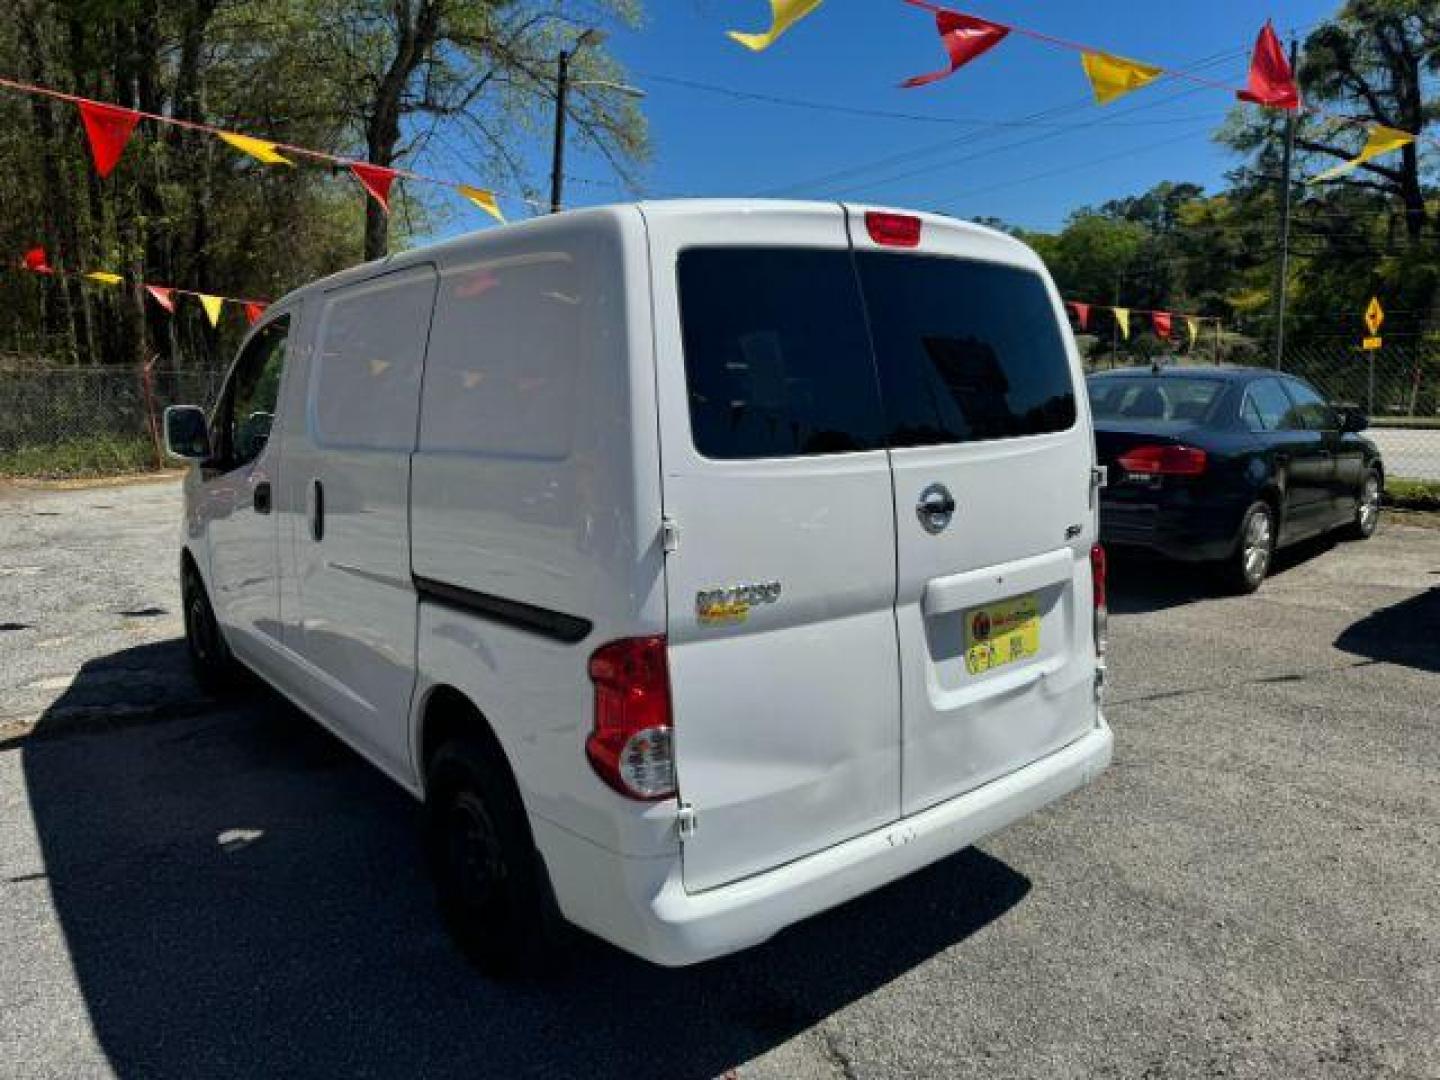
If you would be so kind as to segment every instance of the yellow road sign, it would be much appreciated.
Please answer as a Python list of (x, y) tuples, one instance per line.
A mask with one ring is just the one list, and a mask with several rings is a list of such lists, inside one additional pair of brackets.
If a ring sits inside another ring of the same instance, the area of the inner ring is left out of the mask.
[(1363, 339), (1362, 344), (1362, 349), (1368, 351), (1378, 350), (1382, 347), (1383, 339), (1377, 335)]
[(1385, 318), (1385, 313), (1377, 297), (1372, 297), (1365, 311), (1364, 316), (1365, 323), (1372, 337), (1378, 334)]

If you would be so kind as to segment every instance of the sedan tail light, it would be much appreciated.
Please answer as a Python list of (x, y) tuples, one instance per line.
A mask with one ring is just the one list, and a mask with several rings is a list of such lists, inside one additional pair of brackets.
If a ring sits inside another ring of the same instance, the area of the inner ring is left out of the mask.
[(1128, 474), (1195, 476), (1205, 473), (1208, 463), (1207, 453), (1202, 449), (1180, 445), (1147, 445), (1135, 446), (1118, 457), (1118, 463)]
[(666, 638), (656, 636), (618, 640), (598, 648), (589, 660), (589, 675), (594, 685), (594, 724), (586, 743), (586, 753), (593, 769), (606, 784), (628, 798), (657, 801), (676, 793)]

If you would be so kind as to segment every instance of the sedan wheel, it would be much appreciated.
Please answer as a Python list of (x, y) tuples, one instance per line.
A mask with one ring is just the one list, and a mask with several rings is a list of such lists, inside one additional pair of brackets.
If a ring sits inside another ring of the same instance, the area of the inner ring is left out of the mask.
[(1255, 592), (1263, 581), (1269, 570), (1275, 547), (1274, 516), (1268, 505), (1257, 501), (1247, 511), (1242, 523), (1235, 554), (1231, 558), (1226, 568), (1230, 584), (1237, 591), (1243, 593)]
[(1381, 482), (1377, 471), (1371, 470), (1366, 473), (1358, 496), (1355, 516), (1348, 530), (1349, 536), (1354, 539), (1367, 539), (1372, 536), (1378, 527), (1381, 504)]

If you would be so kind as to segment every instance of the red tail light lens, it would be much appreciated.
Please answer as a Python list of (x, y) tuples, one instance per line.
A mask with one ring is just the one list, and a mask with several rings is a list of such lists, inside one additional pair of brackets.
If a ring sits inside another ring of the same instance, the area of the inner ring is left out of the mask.
[(868, 234), (875, 243), (887, 246), (911, 248), (918, 246), (921, 234), (921, 220), (915, 216), (873, 211), (866, 211), (865, 218)]
[(656, 800), (672, 796), (676, 791), (672, 737), (672, 720), (666, 642), (663, 636), (619, 640), (600, 647), (589, 659), (589, 675), (594, 685), (594, 725), (585, 745), (588, 759), (601, 780), (621, 794), (633, 799)]
[(1102, 545), (1098, 544), (1093, 545), (1090, 554), (1090, 560), (1092, 573), (1093, 595), (1094, 606), (1098, 608), (1107, 607), (1107, 555)]
[(1195, 476), (1205, 473), (1208, 462), (1206, 452), (1201, 449), (1179, 445), (1140, 445), (1129, 450), (1118, 458), (1118, 463), (1126, 472), (1153, 475)]
[[(1108, 569), (1106, 552), (1098, 542), (1091, 547), (1090, 560), (1092, 573), (1093, 617), (1094, 646), (1097, 659), (1097, 669), (1103, 669), (1108, 640), (1108, 602), (1107, 583)], [(1097, 680), (1097, 693), (1101, 683)]]

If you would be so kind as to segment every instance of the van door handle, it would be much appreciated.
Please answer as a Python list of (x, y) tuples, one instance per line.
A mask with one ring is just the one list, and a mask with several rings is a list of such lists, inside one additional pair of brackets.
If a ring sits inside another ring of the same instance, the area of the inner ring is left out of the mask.
[(312, 539), (316, 542), (322, 541), (324, 534), (324, 486), (318, 478), (312, 482), (312, 493), (313, 497), (312, 506), (311, 527)]
[(256, 513), (263, 514), (270, 514), (272, 507), (272, 489), (269, 481), (261, 481), (255, 485), (253, 492), (253, 507)]

